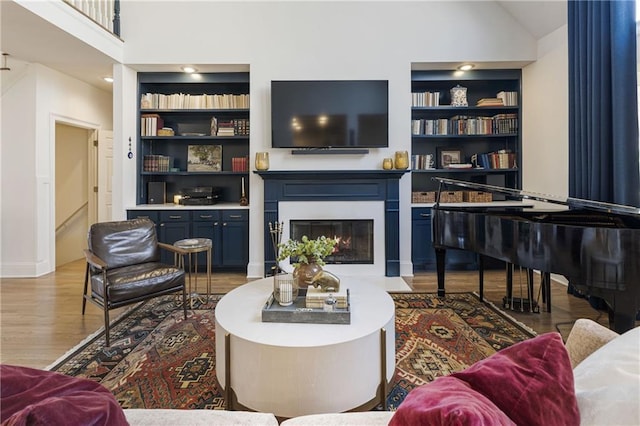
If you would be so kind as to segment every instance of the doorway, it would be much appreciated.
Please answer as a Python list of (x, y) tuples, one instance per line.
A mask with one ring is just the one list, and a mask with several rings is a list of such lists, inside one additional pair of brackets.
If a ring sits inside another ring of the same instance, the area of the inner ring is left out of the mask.
[(113, 138), (113, 131), (86, 127), (81, 124), (55, 120), (55, 194), (54, 198), (55, 248), (55, 267), (83, 258), (82, 250), (86, 248), (86, 238), (88, 227), (95, 222), (111, 220), (112, 210)]

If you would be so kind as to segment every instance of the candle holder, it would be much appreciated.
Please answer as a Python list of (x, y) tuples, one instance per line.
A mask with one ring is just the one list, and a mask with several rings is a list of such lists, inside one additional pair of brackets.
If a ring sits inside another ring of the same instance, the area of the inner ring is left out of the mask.
[(395, 154), (395, 168), (398, 169), (407, 169), (409, 164), (408, 161), (408, 152), (406, 151), (396, 151)]
[(282, 306), (291, 306), (298, 296), (299, 291), (299, 287), (297, 283), (298, 280), (290, 273), (280, 272), (276, 272), (273, 277), (274, 279), (274, 283), (273, 294), (276, 301)]
[(269, 168), (269, 153), (267, 152), (257, 152), (255, 158), (255, 166), (256, 170), (262, 170), (260, 171), (268, 170)]

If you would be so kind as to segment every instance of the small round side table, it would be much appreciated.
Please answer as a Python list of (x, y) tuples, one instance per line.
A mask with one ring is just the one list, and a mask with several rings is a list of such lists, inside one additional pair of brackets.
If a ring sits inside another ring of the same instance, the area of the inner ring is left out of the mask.
[[(211, 269), (212, 247), (212, 240), (204, 238), (191, 238), (176, 241), (173, 245), (185, 251), (186, 251), (188, 260), (188, 290), (191, 308), (193, 308), (193, 296), (199, 297), (197, 290), (197, 284), (198, 277), (197, 273), (198, 269), (198, 258), (197, 253), (206, 252), (206, 279), (207, 283), (206, 296), (206, 301), (208, 302), (211, 291)], [(178, 256), (178, 266), (184, 267), (184, 256)], [(192, 269), (195, 275), (194, 284), (194, 293), (191, 292), (192, 274)], [(195, 256), (195, 262), (193, 259)]]

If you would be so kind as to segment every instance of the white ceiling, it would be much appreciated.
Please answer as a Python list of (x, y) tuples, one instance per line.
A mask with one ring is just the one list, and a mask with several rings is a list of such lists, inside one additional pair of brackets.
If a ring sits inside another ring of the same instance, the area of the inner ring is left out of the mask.
[(561, 27), (567, 23), (567, 4), (565, 0), (530, 1), (527, 0), (501, 0), (496, 2), (504, 9), (521, 25), (533, 36), (537, 39), (541, 38)]
[[(39, 63), (88, 83), (104, 90), (111, 91), (111, 85), (103, 81), (102, 77), (112, 74), (113, 59), (35, 15), (12, 1), (0, 0), (0, 15), (1, 19), (0, 34), (0, 51), (9, 54), (7, 64), (13, 71), (27, 63)], [(506, 1), (502, 0), (496, 2), (516, 19), (533, 36), (538, 39), (563, 26), (566, 22), (566, 0), (527, 1), (514, 0)], [(139, 71), (180, 71), (178, 65), (151, 69), (148, 65)], [(208, 66), (195, 64), (201, 72), (214, 71)], [(2, 71), (0, 78), (7, 78), (6, 71)]]

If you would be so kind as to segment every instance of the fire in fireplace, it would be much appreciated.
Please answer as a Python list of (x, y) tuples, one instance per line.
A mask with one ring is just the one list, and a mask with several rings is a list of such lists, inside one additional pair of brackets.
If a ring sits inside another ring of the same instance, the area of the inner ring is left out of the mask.
[(339, 240), (332, 255), (328, 256), (324, 259), (327, 264), (374, 264), (374, 256), (373, 220), (345, 220), (333, 219), (331, 220), (290, 220), (290, 235), (292, 239), (299, 239), (305, 235), (311, 239), (315, 239), (322, 236)]

